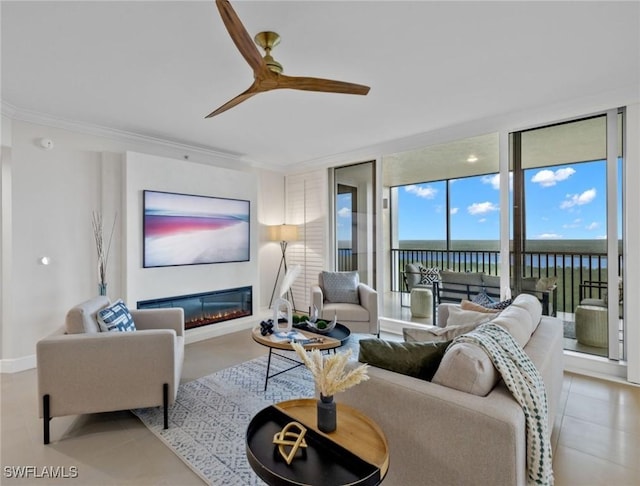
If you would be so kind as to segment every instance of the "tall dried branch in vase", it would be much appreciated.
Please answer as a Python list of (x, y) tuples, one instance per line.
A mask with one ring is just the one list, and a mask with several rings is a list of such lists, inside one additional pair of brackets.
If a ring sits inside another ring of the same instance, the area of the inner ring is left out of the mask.
[(345, 371), (346, 365), (352, 353), (351, 350), (323, 356), (318, 349), (314, 349), (308, 354), (301, 344), (293, 342), (292, 346), (296, 353), (313, 375), (316, 386), (320, 392), (321, 396), (327, 397), (331, 397), (336, 393), (344, 391), (360, 383), (369, 379), (367, 372), (368, 368), (368, 364), (362, 364), (349, 371)]
[(96, 245), (98, 266), (99, 284), (102, 286), (106, 286), (106, 274), (112, 240), (115, 229), (117, 214), (114, 217), (113, 223), (107, 240), (105, 240), (104, 227), (104, 222), (102, 213), (97, 211), (92, 211), (92, 226)]

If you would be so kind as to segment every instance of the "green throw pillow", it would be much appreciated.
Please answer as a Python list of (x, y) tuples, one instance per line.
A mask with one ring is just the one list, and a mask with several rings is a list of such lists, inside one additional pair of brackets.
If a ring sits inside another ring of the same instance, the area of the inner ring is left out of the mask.
[(415, 343), (388, 341), (380, 339), (365, 339), (360, 341), (359, 361), (377, 367), (425, 380), (430, 381), (437, 370), (447, 347), (451, 341), (441, 342), (423, 342)]

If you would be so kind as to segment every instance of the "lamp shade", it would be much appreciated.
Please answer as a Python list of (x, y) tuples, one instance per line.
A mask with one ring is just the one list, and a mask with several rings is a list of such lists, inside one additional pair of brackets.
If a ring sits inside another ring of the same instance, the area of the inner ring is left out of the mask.
[(273, 241), (296, 241), (298, 238), (298, 230), (297, 226), (293, 225), (281, 224), (283, 225), (277, 225), (270, 227), (270, 239)]

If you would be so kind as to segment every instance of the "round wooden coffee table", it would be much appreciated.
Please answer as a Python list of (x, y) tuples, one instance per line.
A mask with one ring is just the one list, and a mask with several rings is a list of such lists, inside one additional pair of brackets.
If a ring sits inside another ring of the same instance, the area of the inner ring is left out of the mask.
[[(318, 431), (316, 420), (316, 399), (296, 399), (279, 403), (264, 409), (252, 419), (247, 430), (246, 447), (248, 461), (258, 476), (270, 485), (379, 485), (387, 474), (389, 463), (389, 451), (386, 437), (378, 425), (370, 418), (358, 410), (344, 404), (337, 402), (337, 429), (328, 435)], [(273, 436), (292, 420), (298, 422), (307, 428), (305, 439), (307, 446), (303, 452), (298, 454), (289, 465), (280, 457), (273, 443)]]
[[(304, 363), (285, 355), (275, 352), (278, 350), (293, 351), (291, 343), (286, 340), (279, 340), (272, 334), (263, 336), (260, 331), (260, 325), (252, 329), (252, 336), (253, 340), (269, 349), (267, 368), (265, 380), (265, 388), (266, 391), (269, 379), (296, 368), (303, 365)], [(306, 339), (314, 341), (309, 343), (302, 343), (304, 348), (309, 351), (314, 349), (325, 350), (334, 350), (342, 345), (350, 337), (350, 332), (348, 328), (341, 324), (336, 324), (335, 329), (330, 333), (324, 335), (297, 328), (291, 330), (303, 335)], [(293, 363), (291, 367), (271, 375), (270, 374), (271, 359), (273, 355)]]

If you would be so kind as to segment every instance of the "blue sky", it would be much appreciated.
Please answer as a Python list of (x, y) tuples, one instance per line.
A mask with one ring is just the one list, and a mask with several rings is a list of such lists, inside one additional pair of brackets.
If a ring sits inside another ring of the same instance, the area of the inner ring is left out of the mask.
[[(606, 234), (606, 177), (604, 161), (591, 162), (525, 170), (526, 215), (527, 239), (603, 239)], [(451, 185), (451, 239), (474, 240), (498, 240), (500, 211), (499, 202), (498, 177), (497, 174), (454, 180)], [(444, 240), (446, 236), (446, 198), (444, 181), (398, 187), (398, 227), (400, 240)], [(347, 200), (338, 198), (338, 236), (340, 240), (349, 239), (350, 213)]]

